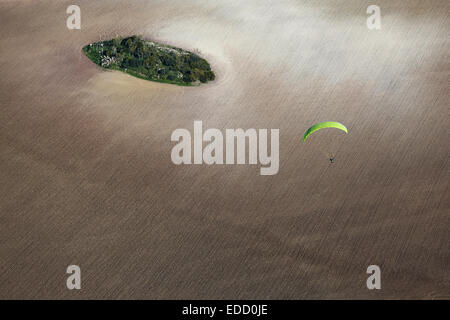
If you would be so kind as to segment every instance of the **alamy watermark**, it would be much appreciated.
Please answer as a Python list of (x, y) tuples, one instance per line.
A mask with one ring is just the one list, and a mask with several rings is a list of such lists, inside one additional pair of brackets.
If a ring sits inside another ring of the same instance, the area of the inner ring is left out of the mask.
[[(269, 153), (268, 133), (268, 129), (248, 129), (245, 131), (242, 129), (226, 129), (224, 134), (218, 129), (211, 128), (203, 132), (203, 128), (202, 121), (194, 121), (194, 125), (193, 136), (188, 129), (178, 129), (174, 130), (171, 136), (171, 141), (179, 142), (173, 148), (171, 154), (172, 162), (177, 165), (186, 164), (206, 164), (210, 165), (215, 164), (220, 165), (225, 164), (229, 165), (234, 164), (247, 164), (254, 165), (261, 164), (260, 175), (274, 175), (278, 173), (279, 167), (279, 129), (270, 129), (270, 151)], [(204, 141), (208, 143), (204, 148), (203, 146)]]
[(71, 275), (67, 278), (66, 285), (69, 290), (71, 290), (75, 289), (80, 290), (81, 288), (81, 270), (79, 266), (75, 265), (69, 265), (67, 268), (66, 273)]
[(81, 11), (79, 6), (77, 5), (71, 5), (67, 7), (66, 12), (66, 13), (71, 15), (67, 18), (66, 23), (67, 28), (71, 30), (76, 29), (81, 29)]
[(379, 6), (375, 5), (370, 5), (367, 9), (366, 13), (371, 15), (367, 18), (367, 28), (371, 30), (380, 30), (381, 28), (381, 10)]
[(367, 274), (370, 274), (366, 282), (367, 288), (370, 290), (377, 289), (381, 289), (381, 270), (379, 266), (375, 265), (370, 265), (367, 269)]

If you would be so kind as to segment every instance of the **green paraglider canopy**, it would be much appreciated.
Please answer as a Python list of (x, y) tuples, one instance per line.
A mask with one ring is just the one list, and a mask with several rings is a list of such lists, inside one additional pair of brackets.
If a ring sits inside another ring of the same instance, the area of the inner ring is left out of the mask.
[(326, 128), (336, 128), (341, 130), (345, 132), (346, 133), (348, 133), (348, 131), (346, 127), (342, 124), (338, 122), (326, 121), (328, 122), (324, 122), (316, 124), (309, 128), (305, 133), (302, 140), (302, 143), (305, 143), (306, 139), (314, 132), (321, 129)]

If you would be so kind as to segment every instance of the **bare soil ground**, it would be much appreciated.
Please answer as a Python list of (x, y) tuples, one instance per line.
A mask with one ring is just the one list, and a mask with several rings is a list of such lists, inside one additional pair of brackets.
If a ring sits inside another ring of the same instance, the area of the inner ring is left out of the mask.
[[(82, 30), (67, 30), (66, 23), (68, 1), (0, 1), (0, 113), (0, 298), (229, 298), (288, 298), (450, 298), (450, 198), (449, 194), (450, 86), (449, 0), (378, 0), (382, 13), (382, 30), (373, 32), (366, 28), (366, 8), (372, 1), (260, 1), (92, 1), (80, 0)], [(210, 84), (190, 88), (147, 82), (121, 73), (101, 71), (81, 53), (82, 46), (101, 39), (137, 34), (189, 50), (198, 49), (212, 64), (218, 79)], [(192, 128), (194, 120), (201, 120), (207, 128), (280, 128), (280, 172), (274, 176), (260, 176), (257, 166), (175, 166), (170, 159), (172, 131), (177, 128)], [(348, 136), (330, 129), (315, 133), (304, 146), (299, 142), (304, 131), (313, 123), (327, 120), (340, 121), (349, 128)], [(82, 291), (67, 291), (65, 270), (70, 263), (82, 267)], [(373, 263), (382, 269), (382, 290), (366, 289), (366, 268)], [(337, 159), (332, 166), (327, 159), (331, 151)]]

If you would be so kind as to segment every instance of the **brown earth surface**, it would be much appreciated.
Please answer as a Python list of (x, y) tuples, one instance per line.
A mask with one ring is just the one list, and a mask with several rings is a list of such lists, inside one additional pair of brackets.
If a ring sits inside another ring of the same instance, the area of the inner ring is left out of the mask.
[[(81, 9), (81, 30), (66, 29), (68, 1), (28, 1), (0, 1), (0, 109), (0, 298), (178, 298), (188, 299), (415, 298), (450, 298), (450, 197), (449, 193), (450, 89), (450, 2), (446, 0), (381, 0), (382, 30), (368, 31), (366, 9), (373, 1), (350, 0), (344, 1), (184, 1), (76, 1)], [(136, 34), (189, 50), (199, 50), (217, 73), (217, 81), (198, 87), (182, 87), (141, 80), (119, 72), (104, 72), (83, 55), (81, 47), (96, 40)], [(171, 132), (178, 128), (192, 129), (194, 120), (202, 120), (205, 128), (280, 128), (280, 172), (273, 176), (260, 176), (258, 166), (241, 165), (215, 166), (175, 166), (171, 161)], [(302, 146), (300, 137), (311, 124), (328, 120), (340, 121), (348, 127), (349, 135), (333, 130), (318, 131)], [(66, 289), (66, 267), (72, 263), (82, 267), (82, 291)], [(366, 268), (373, 264), (382, 267), (382, 290), (366, 289)], [(335, 153), (336, 163), (329, 164), (328, 154)]]

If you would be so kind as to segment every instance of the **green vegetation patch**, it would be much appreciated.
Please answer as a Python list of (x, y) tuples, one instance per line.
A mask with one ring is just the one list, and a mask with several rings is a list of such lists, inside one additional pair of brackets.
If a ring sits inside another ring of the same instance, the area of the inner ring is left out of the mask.
[(83, 48), (83, 52), (96, 64), (105, 69), (119, 70), (140, 78), (153, 81), (177, 84), (180, 85), (190, 85), (194, 83), (205, 83), (215, 79), (215, 75), (207, 61), (196, 54), (182, 49), (146, 40), (138, 36), (130, 36), (132, 37), (121, 38), (98, 42), (87, 45)]

